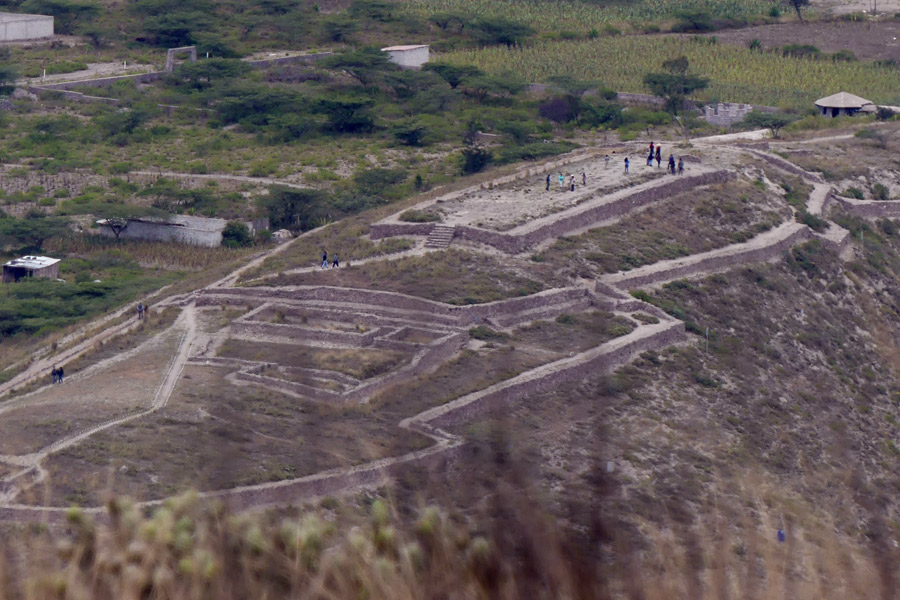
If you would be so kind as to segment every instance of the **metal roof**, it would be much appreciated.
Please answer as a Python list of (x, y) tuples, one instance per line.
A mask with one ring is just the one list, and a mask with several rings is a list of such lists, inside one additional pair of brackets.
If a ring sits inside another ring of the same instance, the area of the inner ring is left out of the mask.
[(859, 109), (866, 105), (873, 104), (870, 101), (855, 95), (845, 92), (840, 92), (818, 100), (814, 103), (817, 106), (829, 108), (854, 108)]
[(19, 268), (36, 269), (47, 267), (60, 262), (60, 259), (42, 256), (24, 256), (7, 262), (4, 266)]

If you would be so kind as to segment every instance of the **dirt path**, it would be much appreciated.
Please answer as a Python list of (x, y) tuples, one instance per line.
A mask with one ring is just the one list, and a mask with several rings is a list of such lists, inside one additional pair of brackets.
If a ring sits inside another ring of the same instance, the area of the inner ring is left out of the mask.
[(217, 181), (224, 180), (261, 185), (276, 185), (296, 189), (309, 189), (299, 184), (281, 179), (221, 174), (198, 174), (184, 173), (172, 171), (131, 171), (129, 174), (143, 176), (156, 176), (175, 179), (200, 180), (204, 180)]

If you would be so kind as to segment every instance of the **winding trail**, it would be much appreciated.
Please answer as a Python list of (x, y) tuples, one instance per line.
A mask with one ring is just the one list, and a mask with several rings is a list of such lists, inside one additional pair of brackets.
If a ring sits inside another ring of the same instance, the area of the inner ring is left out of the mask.
[[(632, 332), (578, 354), (551, 362), (437, 407), (431, 407), (398, 423), (399, 428), (426, 436), (434, 443), (428, 448), (398, 456), (376, 460), (350, 468), (339, 468), (294, 479), (202, 493), (199, 497), (220, 499), (234, 509), (294, 503), (299, 499), (330, 495), (384, 484), (402, 467), (414, 464), (433, 466), (449, 458), (466, 443), (464, 437), (447, 430), (498, 406), (558, 388), (560, 384), (629, 363), (640, 352), (686, 342), (684, 323), (673, 319), (655, 307), (636, 300), (623, 291), (645, 284), (654, 284), (686, 276), (701, 276), (742, 264), (774, 259), (794, 244), (817, 237), (840, 247), (847, 243), (849, 233), (832, 223), (824, 233), (816, 233), (803, 224), (789, 221), (744, 243), (607, 276), (596, 282), (597, 294), (613, 304), (615, 313), (643, 312), (659, 317), (657, 324), (638, 323)], [(100, 432), (159, 411), (167, 405), (186, 365), (204, 361), (203, 357), (191, 357), (192, 349), (210, 336), (198, 333), (196, 300), (205, 292), (226, 296), (242, 274), (290, 247), (293, 241), (255, 255), (248, 263), (205, 288), (158, 302), (156, 306), (180, 306), (183, 310), (172, 327), (185, 330), (149, 407), (88, 428), (62, 438), (33, 453), (21, 455), (0, 455), (0, 462), (20, 468), (0, 481), (0, 519), (63, 518), (66, 508), (15, 504), (15, 499), (25, 485), (34, 485), (47, 476), (41, 464), (48, 456), (71, 447)], [(101, 340), (128, 330), (137, 322), (127, 319), (52, 357), (40, 358), (12, 380), (0, 386), (0, 395), (45, 374), (51, 365), (70, 361)], [(833, 190), (817, 176), (771, 154), (750, 150), (751, 154), (768, 159), (774, 166), (799, 174), (814, 185), (806, 206), (811, 214), (822, 215)], [(89, 324), (63, 339), (70, 343), (128, 313), (130, 305)], [(363, 264), (425, 254), (431, 250), (419, 247), (411, 251), (359, 260), (354, 264)], [(284, 273), (302, 273), (314, 271), (316, 267), (297, 267)], [(89, 507), (86, 511), (102, 515), (103, 507)], [(161, 500), (141, 503), (145, 506), (159, 505)], [(564, 311), (568, 305), (561, 303), (554, 310)], [(266, 274), (259, 278), (265, 280), (278, 275)], [(529, 310), (522, 309), (523, 316), (531, 316)], [(405, 309), (393, 309), (402, 316)], [(410, 322), (414, 328), (418, 314)]]

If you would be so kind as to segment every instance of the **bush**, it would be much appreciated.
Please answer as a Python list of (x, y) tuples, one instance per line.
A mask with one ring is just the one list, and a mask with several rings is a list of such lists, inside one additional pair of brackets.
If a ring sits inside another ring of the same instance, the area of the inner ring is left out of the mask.
[(469, 175), (483, 171), (491, 161), (493, 157), (491, 153), (485, 149), (477, 146), (464, 148), (461, 154), (462, 158), (462, 164), (461, 169), (463, 174)]
[(480, 325), (469, 329), (469, 334), (471, 338), (484, 341), (501, 341), (507, 339), (508, 335), (494, 330), (484, 325)]
[(890, 193), (887, 187), (880, 183), (875, 183), (872, 187), (872, 191), (873, 197), (877, 200), (885, 201), (890, 199)]
[(441, 216), (437, 213), (420, 210), (410, 209), (400, 214), (398, 218), (400, 221), (416, 223), (420, 223), (437, 222), (441, 220)]
[(859, 188), (851, 187), (844, 191), (844, 196), (851, 198), (858, 199), (864, 199), (864, 194)]
[(821, 51), (815, 46), (807, 44), (790, 44), (782, 47), (782, 55), (786, 57), (805, 58), (818, 59), (821, 55)]
[(222, 240), (221, 245), (230, 248), (237, 248), (250, 246), (255, 242), (248, 226), (244, 223), (236, 221), (228, 222), (222, 233)]

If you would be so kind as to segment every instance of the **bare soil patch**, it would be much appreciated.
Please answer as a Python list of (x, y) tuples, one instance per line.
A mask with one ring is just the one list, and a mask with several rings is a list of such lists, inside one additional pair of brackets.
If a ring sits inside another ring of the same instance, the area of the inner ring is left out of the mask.
[(99, 434), (47, 460), (54, 504), (100, 504), (109, 480), (117, 493), (143, 499), (166, 497), (188, 489), (211, 490), (282, 480), (402, 453), (429, 445), (428, 439), (396, 428), (395, 423), (376, 413), (344, 408), (333, 408), (300, 401), (266, 389), (237, 387), (224, 379), (228, 369), (188, 367), (168, 407), (151, 416)]
[(272, 363), (292, 367), (309, 368), (335, 371), (361, 379), (374, 377), (389, 371), (410, 358), (409, 354), (397, 350), (349, 349), (324, 348), (310, 346), (267, 343), (230, 339), (225, 341), (217, 356)]
[(14, 400), (0, 407), (0, 454), (23, 454), (35, 451), (65, 436), (150, 405), (157, 390), (165, 375), (168, 363), (178, 346), (182, 331), (170, 330), (143, 347), (140, 353), (112, 365), (100, 372), (78, 379), (67, 376), (62, 384), (50, 385), (31, 395)]
[(757, 26), (740, 29), (732, 29), (719, 31), (714, 34), (720, 42), (746, 46), (754, 39), (758, 39), (765, 49), (778, 48), (790, 44), (807, 44), (816, 46), (822, 51), (832, 53), (845, 49), (852, 51), (859, 60), (900, 60), (900, 21), (883, 20), (862, 22), (854, 21), (810, 22), (802, 24), (798, 22)]
[(622, 317), (602, 310), (583, 313), (561, 315), (552, 321), (536, 321), (515, 331), (512, 338), (515, 343), (522, 343), (556, 352), (581, 352), (628, 333), (634, 329), (634, 324)]
[(515, 260), (503, 260), (491, 255), (477, 254), (461, 250), (452, 249), (444, 252), (436, 252), (389, 261), (374, 262), (352, 267), (281, 276), (270, 281), (274, 285), (320, 285), (387, 290), (452, 304), (477, 304), (533, 294), (545, 289), (544, 283), (533, 278), (533, 273), (515, 268)]

